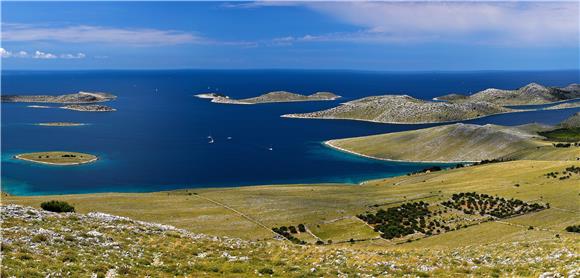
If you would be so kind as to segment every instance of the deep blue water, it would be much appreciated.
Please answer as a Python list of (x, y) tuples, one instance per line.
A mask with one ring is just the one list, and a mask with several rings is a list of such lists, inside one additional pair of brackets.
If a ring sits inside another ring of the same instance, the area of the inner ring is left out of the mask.
[[(491, 87), (502, 88), (516, 88), (531, 82), (552, 86), (561, 86), (580, 81), (579, 71), (519, 72), (415, 73), (328, 71), (250, 70), (244, 71), (185, 70), (181, 71), (102, 71), (56, 72), (2, 71), (2, 94), (64, 94), (81, 90), (111, 92), (119, 98), (106, 104), (119, 110), (112, 113), (88, 113), (56, 109), (33, 109), (24, 104), (2, 103), (2, 190), (13, 194), (28, 195), (65, 193), (151, 191), (180, 188), (316, 182), (359, 182), (366, 179), (398, 175), (425, 168), (428, 164), (384, 162), (362, 158), (325, 148), (320, 142), (330, 139), (415, 129), (431, 125), (394, 125), (347, 121), (291, 119), (279, 118), (281, 114), (312, 111), (332, 107), (341, 102), (369, 95), (403, 93), (426, 99), (453, 92), (468, 93)], [(331, 91), (345, 97), (337, 101), (301, 103), (250, 105), (220, 105), (192, 97), (196, 93), (207, 92), (209, 88), (234, 97), (249, 97), (276, 90), (310, 93), (317, 91)], [(94, 164), (66, 167), (43, 166), (15, 160), (11, 157), (16, 153), (49, 150), (68, 150), (97, 154), (101, 159)], [(468, 122), (483, 124), (488, 123), (514, 125), (535, 122), (551, 124), (561, 121), (580, 109), (497, 115)], [(88, 126), (59, 128), (35, 126), (31, 124), (49, 121), (70, 121), (88, 123)], [(215, 144), (208, 144), (208, 134), (215, 138)]]

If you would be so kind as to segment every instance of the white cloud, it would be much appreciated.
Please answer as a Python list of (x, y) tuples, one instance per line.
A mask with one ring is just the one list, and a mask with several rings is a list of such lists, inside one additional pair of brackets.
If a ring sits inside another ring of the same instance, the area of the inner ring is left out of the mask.
[(3, 48), (0, 47), (0, 56), (3, 58), (8, 58), (12, 56), (12, 53), (8, 51)]
[(59, 55), (60, 58), (65, 59), (82, 59), (86, 57), (87, 56), (83, 53), (78, 53), (76, 54), (63, 54)]
[(71, 54), (67, 53), (63, 54), (59, 54), (59, 55), (51, 53), (38, 50), (31, 54), (25, 51), (14, 51), (16, 52), (9, 51), (3, 48), (0, 48), (0, 56), (3, 58), (20, 58), (43, 59), (83, 59), (87, 56), (83, 53)]
[(363, 28), (358, 32), (325, 34), (316, 36), (320, 40), (383, 42), (430, 41), (448, 41), (506, 45), (553, 45), (557, 44), (578, 45), (579, 39), (579, 5), (578, 1), (566, 2), (365, 2), (319, 2), (303, 3), (309, 8), (334, 17), (341, 21)]
[(32, 58), (37, 59), (56, 59), (57, 57), (57, 56), (53, 54), (40, 51), (37, 50), (32, 57)]
[(166, 45), (170, 45), (190, 43), (210, 43), (208, 40), (190, 33), (172, 30), (144, 29), (115, 28), (98, 26), (79, 25), (75, 26), (51, 27), (23, 24), (5, 23), (3, 25), (2, 40), (7, 42), (14, 41), (22, 42), (41, 41), (51, 41), (71, 43), (98, 43), (125, 44), (145, 46)]

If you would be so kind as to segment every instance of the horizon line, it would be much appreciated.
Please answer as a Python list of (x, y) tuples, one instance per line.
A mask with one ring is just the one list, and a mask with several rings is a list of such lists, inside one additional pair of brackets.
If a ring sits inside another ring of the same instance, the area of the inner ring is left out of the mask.
[(518, 71), (522, 72), (545, 71), (580, 71), (580, 68), (543, 69), (454, 69), (450, 70), (440, 69), (427, 69), (423, 70), (415, 69), (388, 70), (376, 69), (353, 69), (343, 68), (327, 69), (323, 68), (319, 69), (297, 68), (117, 68), (104, 68), (84, 69), (80, 68), (62, 69), (9, 69), (1, 68), (0, 72), (19, 71), (42, 72), (52, 72), (81, 71), (85, 72), (90, 71), (339, 71), (370, 72), (409, 72), (407, 73), (420, 72), (511, 72)]

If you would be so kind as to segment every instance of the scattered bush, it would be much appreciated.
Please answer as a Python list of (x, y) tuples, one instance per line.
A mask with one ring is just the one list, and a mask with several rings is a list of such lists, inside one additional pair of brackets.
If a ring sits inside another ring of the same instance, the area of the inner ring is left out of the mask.
[(566, 227), (566, 230), (567, 232), (580, 233), (580, 225), (572, 225), (574, 226), (570, 226)]
[(263, 274), (270, 275), (274, 274), (274, 271), (270, 268), (260, 268), (262, 269), (258, 270), (259, 273), (265, 275)]
[(75, 208), (67, 203), (67, 202), (62, 201), (52, 200), (50, 201), (41, 203), (41, 207), (43, 210), (60, 213), (65, 212), (74, 212)]

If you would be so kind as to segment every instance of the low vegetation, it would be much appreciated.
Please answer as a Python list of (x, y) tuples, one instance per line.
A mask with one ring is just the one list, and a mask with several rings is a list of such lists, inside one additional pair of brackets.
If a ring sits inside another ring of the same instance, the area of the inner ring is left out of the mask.
[(546, 137), (548, 140), (555, 141), (576, 142), (580, 142), (580, 127), (575, 127), (573, 128), (561, 128), (549, 131), (539, 132), (539, 135)]

